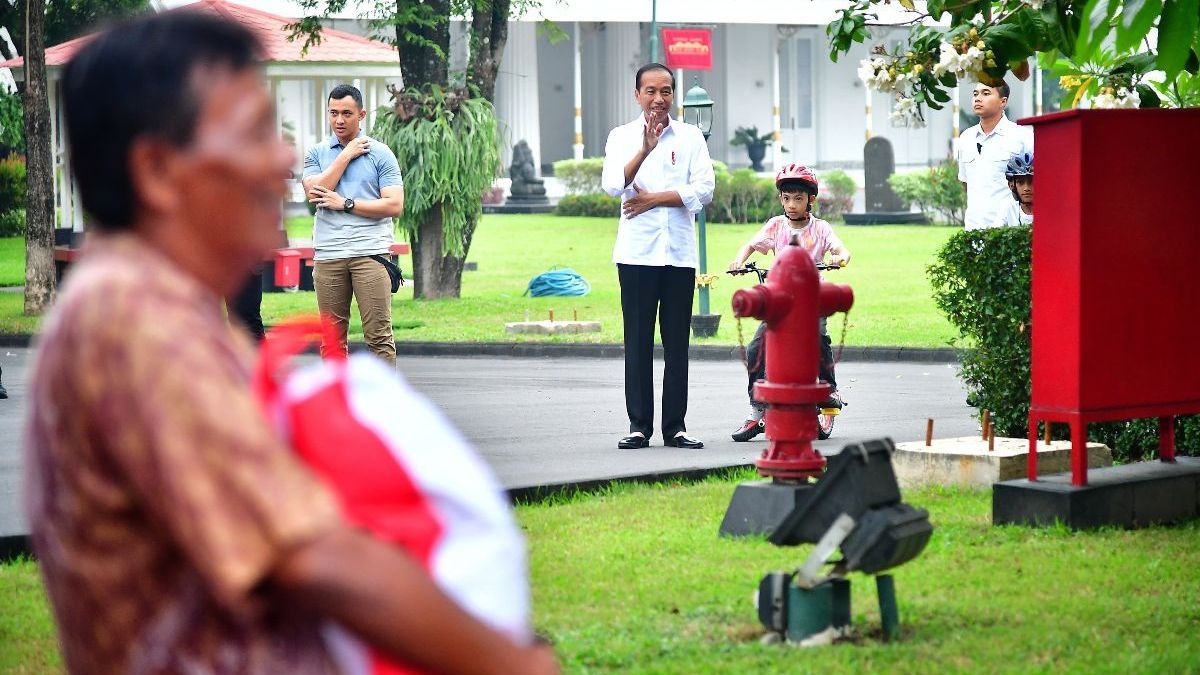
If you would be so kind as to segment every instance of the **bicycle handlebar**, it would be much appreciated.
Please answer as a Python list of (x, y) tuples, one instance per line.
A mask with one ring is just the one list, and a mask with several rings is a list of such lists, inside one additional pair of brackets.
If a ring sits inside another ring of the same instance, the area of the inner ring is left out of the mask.
[[(764, 283), (769, 270), (760, 268), (753, 262), (747, 262), (743, 267), (737, 270), (727, 270), (726, 273), (734, 276), (746, 274), (753, 272), (757, 274), (759, 278), (759, 283)], [(814, 264), (818, 271), (839, 270), (842, 266), (822, 262)]]

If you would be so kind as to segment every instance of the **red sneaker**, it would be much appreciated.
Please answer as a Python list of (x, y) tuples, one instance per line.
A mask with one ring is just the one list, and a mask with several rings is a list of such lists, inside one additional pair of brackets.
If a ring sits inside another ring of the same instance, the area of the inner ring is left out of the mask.
[(748, 441), (765, 431), (765, 422), (762, 420), (747, 419), (740, 428), (732, 434), (732, 440), (739, 442), (743, 442)]

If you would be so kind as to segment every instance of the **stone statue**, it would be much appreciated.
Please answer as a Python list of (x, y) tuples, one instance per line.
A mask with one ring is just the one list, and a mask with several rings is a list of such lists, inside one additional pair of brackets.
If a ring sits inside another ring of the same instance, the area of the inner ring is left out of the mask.
[(538, 202), (542, 203), (547, 202), (546, 191), (542, 180), (537, 177), (532, 152), (525, 140), (521, 140), (512, 149), (512, 163), (509, 169), (511, 184), (509, 201)]

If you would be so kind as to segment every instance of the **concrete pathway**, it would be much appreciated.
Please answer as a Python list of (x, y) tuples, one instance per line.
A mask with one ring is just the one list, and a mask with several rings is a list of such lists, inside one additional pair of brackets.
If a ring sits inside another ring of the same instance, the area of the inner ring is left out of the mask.
[[(621, 359), (448, 357), (403, 357), (399, 367), (412, 384), (438, 404), (490, 462), (503, 484), (510, 489), (752, 463), (767, 444), (762, 436), (748, 443), (734, 443), (729, 436), (745, 414), (744, 371), (737, 361), (693, 361), (690, 368), (689, 433), (706, 442), (704, 450), (692, 451), (664, 447), (658, 435), (649, 449), (617, 450), (615, 441), (627, 431), (623, 397), (623, 363)], [(935, 417), (937, 437), (965, 436), (978, 432), (952, 365), (891, 362), (887, 363), (842, 363), (838, 370), (842, 393), (850, 404), (838, 419), (833, 438), (816, 444), (826, 454), (838, 451), (845, 444), (889, 435), (898, 442), (923, 439), (926, 417)], [(0, 536), (27, 533), (20, 506), (23, 425), (27, 399), (25, 375), (31, 351), (23, 348), (0, 348), (0, 365), (10, 398), (0, 401)], [(661, 382), (661, 363), (657, 363), (656, 382)]]

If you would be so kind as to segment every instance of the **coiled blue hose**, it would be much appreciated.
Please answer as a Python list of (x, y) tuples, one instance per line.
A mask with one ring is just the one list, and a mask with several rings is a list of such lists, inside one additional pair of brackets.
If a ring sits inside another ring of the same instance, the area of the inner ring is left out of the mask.
[(590, 291), (590, 284), (580, 275), (572, 269), (568, 268), (555, 269), (538, 275), (532, 278), (524, 294), (534, 297), (551, 296), (580, 296), (587, 295)]

